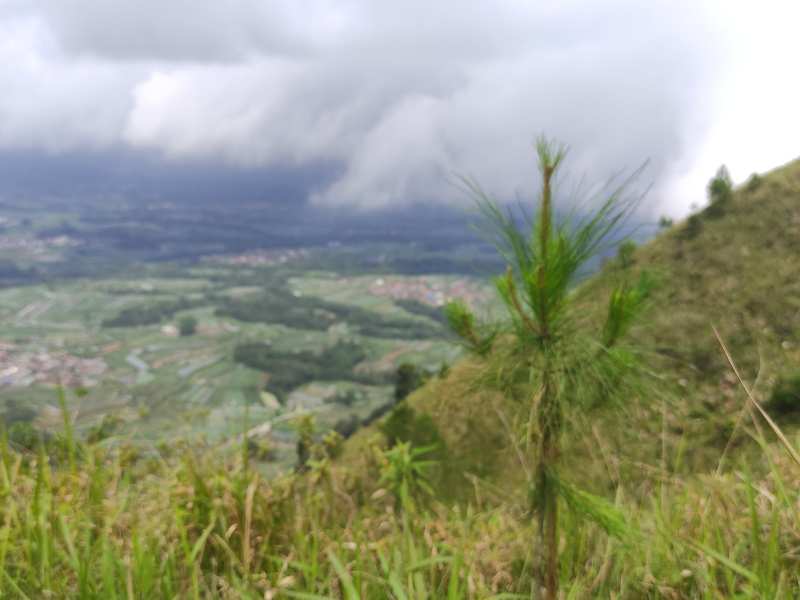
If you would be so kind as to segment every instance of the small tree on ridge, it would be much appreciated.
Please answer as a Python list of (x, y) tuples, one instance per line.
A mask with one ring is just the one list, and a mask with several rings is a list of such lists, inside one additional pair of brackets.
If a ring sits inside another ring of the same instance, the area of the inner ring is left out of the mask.
[(538, 548), (543, 555), (539, 567), (539, 582), (549, 600), (557, 598), (559, 572), (558, 545), (558, 508), (560, 499), (614, 533), (621, 533), (625, 523), (612, 515), (604, 501), (567, 484), (558, 473), (565, 412), (627, 394), (636, 363), (636, 351), (621, 344), (643, 306), (652, 284), (644, 274), (635, 285), (622, 284), (610, 293), (604, 323), (592, 334), (585, 330), (572, 291), (588, 261), (599, 252), (636, 205), (623, 194), (629, 179), (602, 202), (597, 210), (580, 220), (557, 222), (554, 217), (553, 180), (566, 155), (566, 148), (541, 137), (536, 144), (542, 185), (537, 214), (527, 231), (521, 229), (513, 215), (502, 210), (477, 184), (465, 180), (468, 190), (475, 198), (494, 242), (508, 264), (505, 274), (495, 279), (496, 290), (507, 310), (509, 320), (501, 325), (481, 324), (464, 303), (450, 303), (445, 309), (451, 326), (487, 367), (486, 384), (521, 393), (530, 405), (526, 436), (528, 452), (534, 466), (531, 474), (532, 508), (538, 516)]

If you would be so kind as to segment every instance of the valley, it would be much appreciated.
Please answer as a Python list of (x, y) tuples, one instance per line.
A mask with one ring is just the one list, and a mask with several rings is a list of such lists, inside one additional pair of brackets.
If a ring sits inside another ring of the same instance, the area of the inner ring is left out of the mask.
[[(462, 298), (477, 308), (486, 307), (491, 297), (486, 283), (475, 277), (451, 275), (340, 275), (315, 265), (316, 250), (288, 250), (217, 256), (182, 266), (178, 277), (175, 264), (154, 263), (143, 265), (136, 276), (68, 280), (0, 289), (0, 408), (9, 424), (25, 422), (46, 431), (60, 427), (56, 386), (65, 387), (77, 431), (85, 436), (113, 416), (114, 427), (107, 444), (122, 440), (145, 448), (179, 440), (216, 445), (251, 428), (275, 421), (266, 441), (271, 447), (270, 470), (289, 469), (295, 460), (293, 414), (312, 413), (321, 432), (351, 422), (365, 420), (393, 402), (395, 372), (402, 362), (431, 373), (459, 358), (460, 349), (448, 335), (441, 317), (441, 306), (449, 299)], [(247, 348), (268, 348), (271, 354), (260, 363), (246, 358)], [(195, 323), (192, 334), (182, 336), (181, 323), (188, 318)], [(320, 356), (321, 370), (308, 370), (315, 356)]]

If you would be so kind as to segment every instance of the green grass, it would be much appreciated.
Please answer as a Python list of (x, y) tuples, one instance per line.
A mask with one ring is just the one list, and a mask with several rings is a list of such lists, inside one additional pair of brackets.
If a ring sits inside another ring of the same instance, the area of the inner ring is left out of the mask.
[[(125, 447), (88, 446), (70, 437), (68, 428), (62, 448), (74, 447), (74, 468), (63, 451), (22, 453), (0, 441), (0, 597), (27, 598), (528, 598), (536, 549), (530, 547), (524, 490), (474, 478), (472, 492), (456, 504), (444, 504), (424, 494), (400, 511), (379, 479), (388, 457), (377, 440), (362, 444), (361, 462), (327, 459), (321, 447), (314, 450), (318, 459), (308, 473), (266, 480), (241, 460), (241, 452), (204, 451), (177, 445), (155, 454), (136, 453)], [(565, 598), (792, 598), (800, 591), (797, 549), (800, 545), (800, 468), (779, 445), (760, 438), (759, 465), (738, 462), (720, 473), (679, 478), (680, 450), (665, 446), (665, 456), (632, 479), (617, 478), (607, 497), (625, 519), (624, 533), (615, 538), (565, 510), (561, 550), (561, 582)], [(596, 481), (619, 469), (614, 455), (597, 452), (587, 467)]]
[[(735, 424), (741, 406), (741, 392), (720, 351), (711, 326), (717, 326), (759, 401), (768, 399), (779, 376), (797, 372), (800, 361), (800, 280), (797, 276), (797, 253), (800, 225), (800, 161), (763, 176), (763, 182), (756, 190), (736, 189), (721, 218), (701, 217), (702, 231), (695, 239), (685, 239), (686, 222), (677, 224), (634, 252), (632, 266), (625, 268), (613, 259), (574, 292), (588, 324), (603, 321), (605, 307), (597, 305), (623, 277), (633, 281), (645, 269), (654, 274), (657, 283), (642, 323), (631, 331), (655, 380), (655, 390), (645, 397), (630, 398), (621, 411), (591, 411), (579, 427), (596, 428), (615, 453), (637, 457), (653, 464), (658, 462), (664, 436), (671, 447), (683, 446), (682, 473), (702, 473), (714, 468)], [(496, 432), (506, 430), (497, 409), (510, 426), (526, 418), (517, 404), (475, 388), (478, 366), (468, 361), (456, 366), (446, 382), (435, 381), (409, 399), (417, 409), (431, 414), (448, 442), (471, 469), (481, 468), (498, 482), (519, 479), (509, 441), (497, 439)], [(758, 455), (758, 447), (740, 431), (732, 442), (738, 451)], [(572, 450), (572, 468), (581, 470), (586, 454), (594, 450), (589, 442)], [(797, 423), (789, 420), (782, 424), (791, 432), (797, 431)], [(619, 427), (619, 418), (625, 419), (627, 427)]]

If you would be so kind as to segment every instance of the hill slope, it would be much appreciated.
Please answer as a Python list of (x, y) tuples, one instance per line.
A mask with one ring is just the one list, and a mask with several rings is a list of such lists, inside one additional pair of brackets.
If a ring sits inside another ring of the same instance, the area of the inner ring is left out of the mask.
[[(712, 325), (717, 327), (747, 381), (753, 382), (757, 397), (767, 400), (779, 377), (800, 371), (800, 161), (796, 161), (762, 177), (756, 176), (736, 190), (724, 205), (707, 209), (670, 228), (634, 252), (631, 264), (612, 260), (574, 293), (590, 315), (606, 308), (594, 299), (606, 299), (613, 284), (623, 279), (634, 279), (645, 269), (659, 281), (643, 324), (632, 334), (645, 350), (645, 361), (657, 379), (651, 397), (634, 398), (618, 412), (602, 410), (586, 416), (593, 426), (584, 428), (581, 435), (597, 437), (568, 453), (579, 468), (583, 453), (593, 451), (601, 439), (636, 465), (649, 458), (657, 462), (666, 445), (691, 449), (680, 458), (683, 467), (695, 472), (714, 466), (729, 439), (744, 398), (713, 334)], [(477, 365), (468, 359), (455, 366), (445, 378), (437, 378), (413, 394), (406, 402), (419, 413), (430, 415), (447, 444), (450, 473), (462, 469), (486, 480), (523, 483), (524, 478), (512, 444), (513, 432), (526, 417), (527, 407), (474, 387)], [(348, 455), (357, 456), (362, 441), (374, 434), (374, 429), (362, 432), (351, 441)], [(442, 490), (453, 491), (453, 482), (448, 478)]]

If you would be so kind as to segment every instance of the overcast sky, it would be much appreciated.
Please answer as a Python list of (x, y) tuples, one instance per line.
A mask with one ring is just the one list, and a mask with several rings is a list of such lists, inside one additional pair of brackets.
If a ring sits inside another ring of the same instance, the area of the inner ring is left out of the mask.
[(800, 44), (800, 3), (792, 1), (605, 0), (464, 2), (455, 0), (384, 2), (373, 0), (309, 1), (231, 0), (0, 0), (0, 152), (48, 175), (47, 165), (56, 160), (137, 154), (187, 173), (194, 165), (281, 173), (290, 196), (325, 205), (367, 207), (454, 200), (459, 192), (447, 181), (452, 173), (471, 175), (502, 199), (532, 193), (536, 179), (531, 141), (542, 131), (571, 145), (570, 174), (601, 178), (651, 159), (645, 179), (655, 184), (647, 203), (653, 214), (685, 215), (691, 202), (702, 202), (705, 183), (719, 164), (726, 163), (737, 181), (800, 156), (800, 79), (796, 75)]

